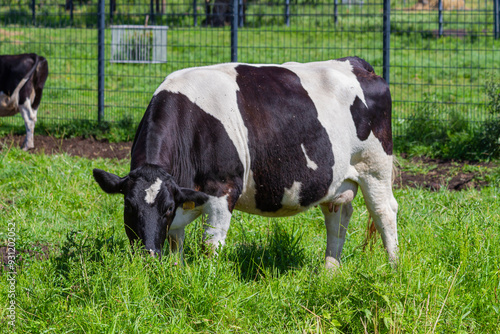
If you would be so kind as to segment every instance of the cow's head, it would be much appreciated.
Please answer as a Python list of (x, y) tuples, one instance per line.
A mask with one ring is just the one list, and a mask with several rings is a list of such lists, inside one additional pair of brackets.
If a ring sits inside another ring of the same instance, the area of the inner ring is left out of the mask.
[(132, 245), (137, 241), (144, 246), (147, 251), (156, 255), (160, 255), (166, 238), (167, 232), (175, 216), (176, 210), (179, 206), (191, 209), (204, 204), (209, 198), (206, 194), (186, 188), (179, 187), (175, 182), (172, 176), (158, 166), (152, 165), (146, 165), (132, 171), (126, 176), (122, 178), (118, 176), (99, 169), (93, 169), (93, 176), (102, 189), (106, 192), (111, 194), (120, 193), (124, 195), (124, 222), (127, 235)]

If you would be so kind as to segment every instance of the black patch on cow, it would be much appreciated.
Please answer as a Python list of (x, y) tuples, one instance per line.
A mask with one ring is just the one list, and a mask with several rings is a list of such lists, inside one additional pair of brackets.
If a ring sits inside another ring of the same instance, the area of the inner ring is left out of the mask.
[(219, 197), (228, 194), (229, 209), (232, 210), (242, 190), (244, 168), (234, 145), (221, 122), (204, 111), (182, 94), (162, 91), (153, 97), (137, 130), (132, 150), (131, 171), (147, 163), (161, 166), (172, 175), (179, 186), (202, 191), (210, 195)]
[(358, 96), (356, 98), (350, 109), (356, 128), (358, 138), (363, 141), (367, 139), (370, 133), (373, 132), (374, 136), (380, 141), (384, 150), (388, 155), (392, 155), (393, 148), (391, 120), (392, 103), (389, 86), (384, 79), (375, 74), (373, 67), (364, 60), (356, 57), (341, 58), (339, 61), (349, 60), (353, 68), (353, 72), (357, 77), (363, 91), (368, 109)]
[[(313, 102), (301, 84), (299, 77), (288, 69), (273, 66), (257, 67), (239, 64), (236, 68), (238, 85), (237, 100), (241, 115), (248, 130), (251, 165), (256, 185), (256, 207), (263, 212), (274, 212), (282, 208), (282, 201), (286, 188), (290, 189), (295, 181), (301, 182), (300, 202), (301, 206), (308, 206), (325, 196), (332, 181), (334, 160), (331, 143), (326, 131), (318, 120), (318, 114)], [(308, 167), (301, 145), (305, 147), (308, 157), (317, 164), (318, 168), (314, 170)]]

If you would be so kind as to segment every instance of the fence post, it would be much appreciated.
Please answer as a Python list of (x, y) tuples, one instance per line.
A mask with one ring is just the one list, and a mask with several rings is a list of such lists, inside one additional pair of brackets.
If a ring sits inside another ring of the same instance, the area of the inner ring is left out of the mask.
[(288, 27), (290, 24), (290, 0), (285, 0), (285, 23)]
[(239, 14), (238, 8), (239, 0), (232, 0), (232, 10), (231, 31), (231, 62), (238, 62), (237, 57), (238, 27), (238, 12)]
[(390, 0), (384, 0), (383, 7), (383, 77), (388, 84), (390, 83), (390, 33), (391, 35), (390, 28)]
[(113, 20), (114, 6), (114, 1), (112, 0), (110, 1), (109, 12), (109, 16), (110, 24), (113, 24)]
[(74, 7), (73, 0), (69, 0), (68, 3), (69, 4), (70, 16), (71, 23), (73, 23), (74, 17), (73, 13)]
[(193, 17), (194, 23), (193, 23), (195, 27), (198, 25), (197, 20), (197, 0), (193, 0)]
[(438, 3), (438, 20), (439, 24), (438, 37), (441, 37), (443, 34), (443, 4), (442, 0), (439, 0)]
[(150, 14), (151, 22), (154, 23), (155, 23), (155, 19), (154, 4), (154, 0), (150, 0)]
[(338, 0), (334, 0), (334, 24), (337, 24), (338, 20)]
[(238, 25), (239, 27), (243, 27), (244, 25), (244, 19), (245, 15), (244, 10), (244, 0), (239, 0), (238, 7)]
[(104, 119), (104, 62), (105, 44), (104, 46), (105, 38), (105, 0), (99, 0), (98, 5), (98, 69), (98, 122), (102, 122)]
[(36, 0), (32, 0), (32, 24), (35, 25), (36, 23), (36, 10), (35, 8), (36, 4)]
[(498, 0), (494, 0), (494, 38), (499, 40), (500, 36), (500, 1)]

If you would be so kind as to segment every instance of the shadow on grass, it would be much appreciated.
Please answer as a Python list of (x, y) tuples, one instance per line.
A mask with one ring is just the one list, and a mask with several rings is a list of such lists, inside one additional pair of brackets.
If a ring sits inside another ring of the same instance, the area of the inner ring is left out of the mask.
[(89, 236), (86, 232), (76, 231), (71, 231), (67, 233), (66, 239), (61, 246), (59, 254), (54, 260), (56, 269), (59, 274), (67, 279), (72, 268), (79, 263), (88, 262), (103, 262), (105, 252), (113, 253), (116, 252), (127, 252), (127, 246), (129, 245), (122, 240), (116, 240), (113, 231), (110, 236), (106, 236), (104, 231), (100, 231), (94, 236)]
[[(257, 240), (243, 240), (233, 245), (226, 246), (216, 261), (230, 261), (234, 266), (240, 279), (247, 281), (256, 280), (283, 275), (291, 270), (300, 269), (305, 263), (306, 256), (305, 249), (302, 244), (303, 230), (292, 228), (287, 230), (275, 223), (271, 225), (271, 229), (266, 236), (262, 236)], [(128, 242), (116, 239), (114, 233), (100, 231), (93, 235), (80, 231), (72, 231), (67, 234), (66, 239), (62, 244), (58, 256), (54, 258), (55, 270), (66, 279), (70, 279), (73, 270), (78, 270), (82, 263), (102, 265), (107, 253), (126, 253), (133, 257), (133, 253)], [(202, 228), (200, 224), (199, 230), (187, 237), (184, 255), (186, 263), (196, 262), (200, 257), (208, 256), (203, 248), (202, 235)]]
[(227, 250), (226, 255), (227, 259), (235, 264), (241, 280), (257, 280), (267, 277), (275, 277), (283, 274), (291, 270), (301, 268), (305, 262), (305, 250), (301, 243), (303, 231), (295, 229), (289, 232), (275, 223), (266, 238), (261, 238), (260, 242), (256, 241), (244, 241)]

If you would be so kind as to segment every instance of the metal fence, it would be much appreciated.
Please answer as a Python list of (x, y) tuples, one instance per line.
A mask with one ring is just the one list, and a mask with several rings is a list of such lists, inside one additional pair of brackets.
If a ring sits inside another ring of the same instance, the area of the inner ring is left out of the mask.
[[(445, 119), (459, 115), (467, 121), (480, 122), (488, 117), (485, 85), (492, 80), (500, 81), (500, 12), (498, 0), (338, 0), (43, 0), (0, 0), (0, 54), (35, 52), (48, 58), (50, 72), (39, 112), (39, 121), (62, 123), (76, 119), (117, 121), (128, 116), (139, 122), (154, 91), (167, 74), (182, 68), (233, 61), (256, 63), (308, 62), (357, 55), (371, 63), (377, 72), (390, 82), (393, 99), (393, 121), (395, 134), (401, 134), (412, 117), (424, 111), (426, 116), (435, 119)], [(22, 124), (21, 117), (0, 118), (0, 124)]]

